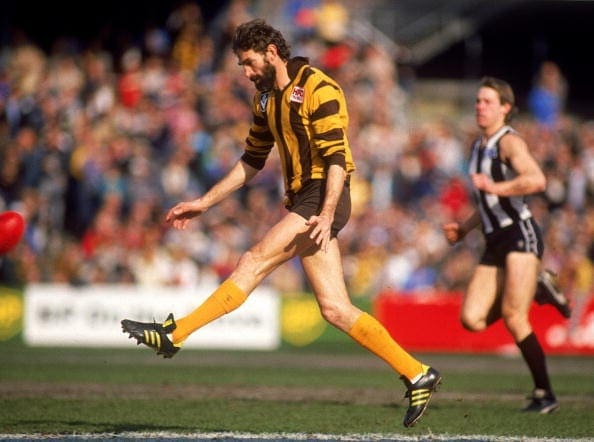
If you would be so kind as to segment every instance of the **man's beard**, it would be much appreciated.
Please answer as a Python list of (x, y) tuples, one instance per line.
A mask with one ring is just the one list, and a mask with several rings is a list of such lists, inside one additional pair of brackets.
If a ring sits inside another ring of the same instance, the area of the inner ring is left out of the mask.
[(267, 62), (265, 63), (262, 75), (255, 76), (252, 79), (257, 89), (261, 92), (266, 92), (271, 90), (274, 86), (276, 78), (276, 70), (274, 66)]

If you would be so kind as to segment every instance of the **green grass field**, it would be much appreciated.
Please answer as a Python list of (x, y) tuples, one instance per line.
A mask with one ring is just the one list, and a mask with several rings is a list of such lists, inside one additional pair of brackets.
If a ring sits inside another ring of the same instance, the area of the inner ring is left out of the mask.
[(385, 364), (350, 343), (302, 348), (286, 348), (273, 352), (182, 351), (172, 360), (159, 359), (151, 350), (132, 345), (127, 349), (26, 348), (15, 340), (0, 345), (3, 357), (0, 366), (0, 438), (21, 435), (105, 435), (113, 438), (119, 435), (190, 435), (198, 433), (278, 434), (321, 435), (358, 435), (359, 440), (384, 438), (394, 440), (400, 437), (421, 440), (442, 437), (455, 439), (477, 435), (516, 438), (554, 438), (565, 439), (594, 438), (594, 359), (586, 357), (550, 357), (549, 366), (561, 407), (557, 413), (545, 416), (519, 412), (532, 385), (522, 360), (516, 358), (480, 355), (417, 355), (440, 370), (445, 378), (422, 421), (409, 430), (401, 424), (407, 404), (402, 383)]

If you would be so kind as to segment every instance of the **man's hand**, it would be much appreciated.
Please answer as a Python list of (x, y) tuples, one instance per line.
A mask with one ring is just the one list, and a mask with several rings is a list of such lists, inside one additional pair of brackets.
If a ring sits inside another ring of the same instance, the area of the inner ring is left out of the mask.
[(331, 237), (331, 226), (334, 220), (327, 215), (321, 214), (316, 216), (312, 216), (306, 221), (306, 225), (313, 227), (313, 228), (310, 234), (310, 239), (314, 240), (317, 245), (326, 253)]
[(204, 213), (208, 208), (202, 203), (200, 199), (197, 199), (192, 201), (179, 203), (169, 210), (166, 216), (166, 222), (172, 225), (174, 228), (182, 230), (186, 228), (189, 220)]
[(462, 236), (459, 223), (455, 222), (450, 223), (442, 225), (442, 230), (447, 240), (452, 246), (462, 239)]
[(471, 179), (473, 184), (477, 189), (488, 193), (492, 193), (492, 185), (493, 183), (490, 178), (486, 175), (482, 173), (476, 174), (471, 174)]

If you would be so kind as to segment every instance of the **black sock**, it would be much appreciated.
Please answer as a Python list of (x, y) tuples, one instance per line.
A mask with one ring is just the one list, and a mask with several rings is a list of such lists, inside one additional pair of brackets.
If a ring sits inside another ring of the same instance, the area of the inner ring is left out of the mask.
[(545, 355), (539, 342), (535, 334), (533, 332), (517, 344), (525, 361), (527, 364), (533, 378), (535, 387), (536, 388), (545, 390), (553, 395), (546, 365)]

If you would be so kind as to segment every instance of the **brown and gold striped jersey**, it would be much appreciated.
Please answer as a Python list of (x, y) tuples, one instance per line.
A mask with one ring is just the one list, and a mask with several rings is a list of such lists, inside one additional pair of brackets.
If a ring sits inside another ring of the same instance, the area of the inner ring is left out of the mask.
[(348, 114), (344, 93), (338, 84), (323, 72), (309, 65), (304, 58), (297, 57), (288, 61), (288, 70), (291, 81), (283, 90), (272, 90), (268, 92), (259, 92), (255, 95), (253, 103), (253, 119), (242, 160), (253, 167), (261, 170), (275, 142), (279, 151), (285, 182), (285, 189), (289, 194), (298, 192), (305, 183), (312, 179), (325, 179), (329, 164), (341, 164), (349, 175), (355, 168), (347, 136)]

